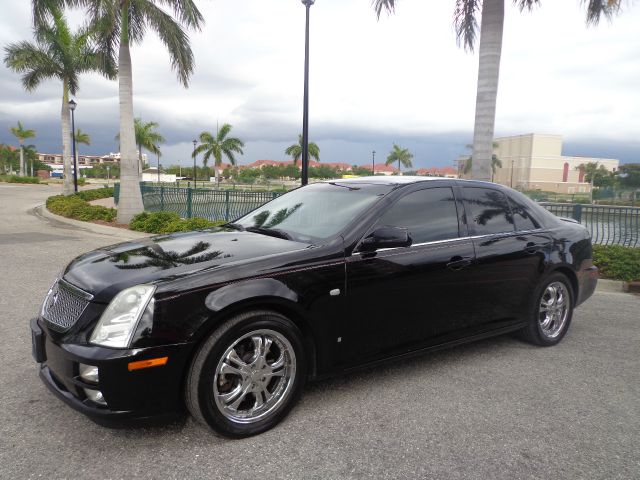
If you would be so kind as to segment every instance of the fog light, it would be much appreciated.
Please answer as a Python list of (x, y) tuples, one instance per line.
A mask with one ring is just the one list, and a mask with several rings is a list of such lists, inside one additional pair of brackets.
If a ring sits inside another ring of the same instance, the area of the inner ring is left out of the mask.
[(88, 399), (95, 403), (100, 405), (105, 406), (107, 405), (101, 391), (97, 390), (90, 389), (84, 388), (84, 392)]
[(81, 378), (88, 383), (97, 384), (99, 383), (99, 372), (97, 366), (87, 365), (80, 363), (79, 366), (79, 373)]

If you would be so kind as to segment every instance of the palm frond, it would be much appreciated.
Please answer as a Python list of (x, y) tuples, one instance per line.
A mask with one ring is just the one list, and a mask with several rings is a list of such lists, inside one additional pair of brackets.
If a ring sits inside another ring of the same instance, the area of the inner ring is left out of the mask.
[(191, 49), (188, 36), (180, 24), (172, 17), (151, 2), (139, 0), (131, 3), (138, 5), (140, 9), (140, 14), (148, 25), (155, 31), (169, 52), (172, 68), (177, 75), (179, 81), (186, 87), (187, 87), (195, 65), (193, 53)]
[(393, 14), (396, 6), (397, 0), (372, 0), (372, 4), (378, 18), (379, 19), (381, 14), (383, 10), (386, 10), (388, 14)]
[(456, 34), (457, 44), (464, 46), (465, 50), (470, 51), (474, 50), (479, 25), (477, 18), (482, 6), (481, 0), (456, 0), (454, 15), (454, 27)]
[(610, 20), (615, 14), (619, 13), (621, 6), (621, 0), (581, 0), (581, 4), (586, 5), (587, 14), (587, 18), (586, 20), (588, 25), (597, 25), (602, 17), (604, 17)]

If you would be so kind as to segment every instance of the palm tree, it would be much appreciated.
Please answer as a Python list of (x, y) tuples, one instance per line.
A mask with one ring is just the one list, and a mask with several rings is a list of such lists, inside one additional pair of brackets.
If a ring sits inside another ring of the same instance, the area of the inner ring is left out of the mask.
[[(164, 143), (165, 139), (160, 133), (155, 130), (160, 126), (157, 122), (152, 121), (144, 123), (141, 118), (135, 118), (134, 121), (135, 139), (138, 155), (138, 174), (140, 178), (144, 167), (142, 156), (142, 150), (143, 148), (152, 153), (157, 155), (161, 155), (159, 144)], [(120, 140), (120, 134), (116, 135), (116, 140)]]
[(390, 165), (397, 161), (398, 163), (398, 172), (401, 173), (401, 164), (407, 168), (413, 168), (412, 162), (413, 154), (407, 149), (400, 148), (397, 144), (393, 144), (393, 147), (385, 163), (386, 165)]
[[(491, 180), (493, 183), (495, 173), (498, 168), (502, 168), (503, 164), (496, 154), (492, 153), (491, 162), (491, 169), (492, 173), (491, 176)], [(469, 156), (464, 164), (463, 173), (466, 174), (470, 173), (472, 171), (473, 157)], [(492, 142), (492, 148), (495, 149), (499, 146), (497, 142)], [(474, 147), (471, 145), (465, 146), (469, 149), (472, 149)]]
[(235, 153), (242, 155), (244, 144), (239, 138), (231, 137), (227, 138), (233, 127), (229, 124), (225, 123), (217, 131), (215, 136), (204, 130), (199, 136), (200, 144), (195, 149), (192, 155), (193, 159), (199, 154), (204, 152), (203, 161), (203, 165), (206, 167), (209, 160), (213, 155), (215, 166), (214, 170), (217, 184), (219, 181), (219, 169), (222, 163), (223, 154), (232, 165), (236, 165)]
[[(293, 144), (285, 150), (285, 154), (292, 157), (294, 165), (298, 162), (302, 155), (302, 148), (303, 138), (300, 133), (297, 145)], [(308, 148), (309, 152), (309, 156), (319, 162), (320, 160), (320, 150), (316, 143), (310, 142)]]
[[(505, 0), (455, 0), (454, 24), (457, 36), (458, 44), (462, 44), (467, 51), (474, 51), (478, 28), (478, 16), (481, 16), (480, 31), (479, 62), (472, 158), (477, 159), (472, 165), (472, 178), (483, 180), (490, 180), (490, 162), (495, 126), (495, 115), (503, 32)], [(610, 18), (620, 10), (621, 0), (582, 0), (587, 10), (587, 24), (596, 25), (603, 16)], [(373, 0), (374, 9), (379, 17), (383, 9), (392, 14), (399, 0)], [(522, 10), (530, 10), (535, 6), (540, 4), (540, 0), (512, 0)]]
[(68, 195), (73, 193), (71, 166), (71, 144), (70, 117), (68, 103), (70, 94), (75, 95), (79, 89), (79, 75), (91, 71), (97, 71), (109, 78), (115, 78), (115, 65), (93, 45), (92, 37), (96, 33), (92, 28), (84, 27), (74, 33), (70, 29), (63, 14), (56, 7), (51, 7), (47, 16), (43, 16), (41, 21), (34, 27), (35, 43), (24, 41), (8, 45), (5, 49), (4, 63), (11, 69), (21, 74), (23, 87), (30, 92), (36, 89), (45, 80), (55, 78), (62, 82), (61, 130), (62, 136), (64, 171), (64, 179), (63, 194)]
[[(136, 146), (133, 107), (131, 45), (141, 42), (148, 30), (154, 31), (168, 50), (172, 67), (181, 83), (186, 87), (194, 68), (194, 59), (185, 28), (201, 29), (204, 20), (193, 0), (32, 0), (42, 8), (47, 3), (55, 2), (77, 7), (84, 7), (90, 24), (99, 28), (101, 32), (100, 42), (109, 52), (111, 58), (115, 58), (117, 53), (119, 78), (120, 132), (121, 166), (120, 189), (120, 197), (117, 221), (121, 223), (129, 223), (133, 216), (144, 210), (139, 184), (138, 163), (136, 156)], [(46, 16), (46, 12), (34, 9), (34, 19), (38, 16)], [(168, 7), (172, 10), (173, 16), (160, 7)]]
[(35, 137), (35, 130), (29, 129), (25, 129), (19, 120), (16, 127), (11, 127), (10, 131), (18, 140), (20, 148), (20, 163), (19, 176), (25, 176), (24, 151), (24, 144), (25, 140)]

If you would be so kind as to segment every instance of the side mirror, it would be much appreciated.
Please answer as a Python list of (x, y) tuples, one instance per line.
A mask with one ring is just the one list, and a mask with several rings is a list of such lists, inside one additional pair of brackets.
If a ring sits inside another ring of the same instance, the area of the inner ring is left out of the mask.
[(364, 239), (363, 240), (360, 245), (359, 250), (365, 252), (371, 252), (379, 249), (386, 248), (407, 247), (412, 244), (412, 240), (406, 228), (403, 228), (391, 226), (382, 226), (377, 228)]

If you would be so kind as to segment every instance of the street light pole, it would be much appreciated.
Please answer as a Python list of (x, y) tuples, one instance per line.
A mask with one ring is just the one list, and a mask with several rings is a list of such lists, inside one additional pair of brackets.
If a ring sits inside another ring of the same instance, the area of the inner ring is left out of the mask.
[(372, 152), (372, 174), (374, 177), (375, 173), (375, 158), (376, 152), (374, 149)]
[(158, 183), (160, 183), (160, 153), (157, 153), (157, 165), (158, 173), (157, 175), (158, 179)]
[(194, 188), (196, 188), (197, 177), (196, 164), (196, 152), (195, 152), (197, 144), (197, 140), (194, 139), (193, 142), (193, 148), (194, 146), (193, 153), (194, 164), (193, 168), (194, 186)]
[(302, 150), (302, 163), (301, 180), (303, 186), (308, 184), (309, 142), (308, 128), (309, 90), (309, 35), (310, 13), (310, 8), (315, 2), (315, 0), (301, 0), (306, 9), (305, 47), (304, 83), (303, 116)]
[(71, 112), (72, 126), (72, 147), (74, 171), (74, 190), (76, 194), (78, 191), (78, 182), (77, 180), (78, 168), (76, 156), (76, 139), (75, 130), (74, 113), (77, 103), (73, 99), (68, 102), (68, 106)]
[(510, 187), (513, 188), (513, 177), (514, 169), (515, 159), (512, 159), (511, 164), (511, 174), (510, 183)]

